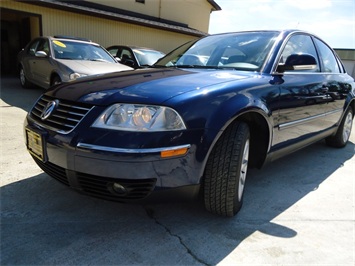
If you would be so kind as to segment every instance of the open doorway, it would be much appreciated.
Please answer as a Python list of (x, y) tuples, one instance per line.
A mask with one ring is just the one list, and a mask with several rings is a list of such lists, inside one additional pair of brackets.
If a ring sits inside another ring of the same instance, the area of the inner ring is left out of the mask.
[(1, 76), (11, 76), (17, 74), (17, 54), (29, 41), (35, 37), (42, 35), (41, 15), (24, 12), (3, 8), (1, 8)]

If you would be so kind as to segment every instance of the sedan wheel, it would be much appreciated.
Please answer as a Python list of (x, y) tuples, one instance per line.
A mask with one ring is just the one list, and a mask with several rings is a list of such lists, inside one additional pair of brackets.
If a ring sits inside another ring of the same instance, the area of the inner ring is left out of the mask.
[(62, 82), (59, 76), (55, 76), (52, 78), (51, 85), (52, 86), (53, 86), (61, 83)]
[(19, 75), (21, 86), (24, 88), (28, 88), (30, 87), (30, 83), (27, 79), (25, 75), (25, 73), (23, 67), (20, 67)]
[(335, 135), (327, 138), (326, 143), (330, 146), (338, 148), (341, 148), (345, 146), (349, 140), (352, 128), (353, 118), (353, 112), (351, 108), (352, 107), (349, 107), (344, 116), (341, 122)]
[(353, 115), (351, 111), (350, 111), (345, 118), (343, 128), (343, 132), (342, 136), (343, 138), (343, 142), (347, 142), (349, 140), (351, 132), (353, 120)]
[(206, 166), (204, 184), (204, 194), (205, 206), (207, 210), (213, 213), (224, 216), (234, 216), (241, 208), (243, 200), (243, 195), (247, 173), (249, 155), (250, 139), (250, 133), (248, 125), (242, 122), (235, 122), (226, 130), (216, 144), (209, 158)]

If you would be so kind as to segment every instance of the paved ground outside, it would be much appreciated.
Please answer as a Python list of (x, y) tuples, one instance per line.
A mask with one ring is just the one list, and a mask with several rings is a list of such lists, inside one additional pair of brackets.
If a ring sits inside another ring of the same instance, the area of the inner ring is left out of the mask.
[(23, 90), (15, 78), (1, 78), (0, 120), (1, 167), (0, 171), (1, 199), (1, 242), (0, 265), (342, 265), (353, 266), (355, 258), (355, 185), (355, 131), (351, 134), (350, 142), (345, 149), (333, 149), (320, 142), (271, 164), (260, 170), (249, 171), (243, 208), (235, 218), (222, 218), (206, 212), (200, 201), (143, 205), (134, 205), (109, 202), (78, 194), (54, 180), (40, 170), (27, 153), (24, 143), (22, 125), (27, 111), (43, 91), (38, 88)]

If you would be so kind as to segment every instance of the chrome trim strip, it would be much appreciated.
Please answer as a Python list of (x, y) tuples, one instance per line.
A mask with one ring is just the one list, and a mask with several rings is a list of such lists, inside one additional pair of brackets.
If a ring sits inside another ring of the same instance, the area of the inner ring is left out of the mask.
[(88, 150), (104, 151), (108, 152), (119, 153), (138, 154), (149, 153), (159, 153), (163, 151), (174, 150), (182, 149), (185, 148), (189, 149), (191, 146), (190, 144), (168, 147), (155, 148), (145, 149), (134, 149), (116, 148), (104, 146), (89, 144), (80, 142), (77, 144), (77, 148)]
[(278, 125), (278, 129), (281, 130), (283, 130), (297, 125), (306, 123), (315, 119), (317, 119), (321, 117), (326, 117), (326, 116), (341, 112), (343, 111), (343, 109), (339, 109), (323, 114), (321, 114), (306, 118), (295, 121), (290, 122)]

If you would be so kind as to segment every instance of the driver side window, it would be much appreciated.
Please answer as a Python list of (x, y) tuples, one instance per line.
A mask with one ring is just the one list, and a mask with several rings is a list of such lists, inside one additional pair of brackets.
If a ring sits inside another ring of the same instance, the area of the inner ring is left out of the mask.
[(120, 59), (132, 59), (133, 57), (132, 53), (128, 50), (124, 49), (122, 49), (122, 52), (120, 57), (122, 58)]
[(41, 40), (37, 40), (33, 42), (30, 46), (28, 50), (28, 54), (34, 56), (37, 48), (40, 41)]
[(41, 40), (41, 41), (36, 50), (37, 51), (44, 51), (48, 56), (49, 54), (49, 47), (48, 40), (44, 40), (45, 39)]
[(310, 36), (304, 35), (293, 35), (288, 41), (281, 55), (279, 63), (285, 63), (287, 58), (291, 55), (294, 54), (307, 54), (311, 55), (316, 59), (317, 63), (317, 68), (312, 70), (297, 70), (300, 71), (306, 71), (319, 72), (320, 70), (318, 58), (316, 50), (313, 42)]

